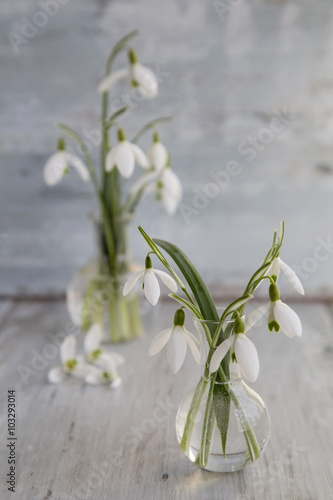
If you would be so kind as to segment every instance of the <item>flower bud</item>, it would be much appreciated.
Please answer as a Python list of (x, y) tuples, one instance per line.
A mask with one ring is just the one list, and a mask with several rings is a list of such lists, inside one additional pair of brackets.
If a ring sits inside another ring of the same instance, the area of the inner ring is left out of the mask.
[(174, 319), (174, 325), (177, 326), (184, 326), (185, 320), (185, 311), (184, 313), (183, 309), (178, 309), (175, 314)]
[(270, 301), (273, 302), (280, 300), (280, 293), (278, 285), (274, 283), (275, 284), (271, 283), (269, 287), (269, 293)]

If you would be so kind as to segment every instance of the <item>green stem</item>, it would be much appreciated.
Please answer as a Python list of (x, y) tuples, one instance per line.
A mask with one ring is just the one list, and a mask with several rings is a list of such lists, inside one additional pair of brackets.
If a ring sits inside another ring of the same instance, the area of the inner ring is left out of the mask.
[(180, 446), (184, 453), (188, 453), (191, 439), (195, 423), (195, 419), (198, 411), (205, 391), (209, 380), (205, 380), (202, 376), (195, 390), (185, 424), (182, 438), (180, 442)]
[(213, 397), (214, 387), (216, 376), (211, 378), (210, 383), (209, 391), (207, 399), (206, 408), (204, 418), (202, 434), (200, 452), (198, 456), (198, 465), (205, 467), (209, 459), (210, 452), (211, 448), (211, 443), (215, 420), (215, 415), (213, 405)]

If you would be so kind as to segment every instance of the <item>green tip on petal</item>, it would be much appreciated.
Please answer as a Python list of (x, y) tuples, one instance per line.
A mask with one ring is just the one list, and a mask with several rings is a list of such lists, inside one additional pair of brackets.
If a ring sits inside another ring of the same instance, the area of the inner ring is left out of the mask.
[(280, 300), (280, 293), (278, 285), (275, 283), (271, 283), (269, 287), (269, 293), (270, 301), (273, 302)]
[(100, 349), (98, 349), (94, 351), (93, 350), (92, 354), (91, 354), (94, 359), (98, 359), (98, 357), (102, 354), (102, 350)]
[(274, 320), (269, 323), (268, 322), (268, 327), (270, 331), (273, 331), (273, 329), (277, 332), (279, 332), (280, 328), (280, 325)]
[(59, 138), (57, 146), (58, 151), (64, 151), (66, 148), (66, 143), (64, 139), (63, 138)]
[(136, 52), (132, 49), (131, 48), (128, 52), (129, 59), (131, 64), (134, 64), (138, 62), (138, 58)]
[(184, 309), (178, 309), (175, 314), (174, 319), (174, 326), (184, 326), (185, 320), (185, 312), (182, 310)]
[(152, 261), (150, 256), (148, 254), (145, 260), (145, 267), (146, 269), (150, 269), (154, 266), (152, 266)]
[(77, 360), (75, 359), (71, 359), (73, 360), (68, 360), (66, 363), (66, 365), (69, 370), (73, 370), (77, 364)]
[(123, 129), (121, 128), (119, 128), (118, 131), (118, 138), (119, 142), (127, 140), (126, 139), (126, 135)]
[(232, 362), (236, 362), (237, 364), (237, 360), (235, 352), (232, 352), (231, 356)]

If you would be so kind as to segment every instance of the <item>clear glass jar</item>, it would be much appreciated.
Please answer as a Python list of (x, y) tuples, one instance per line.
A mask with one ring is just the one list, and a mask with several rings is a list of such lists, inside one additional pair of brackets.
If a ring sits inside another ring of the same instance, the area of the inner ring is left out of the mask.
[(130, 255), (128, 241), (128, 229), (132, 217), (120, 218), (113, 221), (114, 226), (113, 230), (117, 235), (116, 260), (111, 266), (106, 243), (102, 218), (93, 213), (90, 217), (93, 223), (96, 237), (96, 255), (74, 275), (67, 289), (67, 304), (70, 316), (74, 324), (87, 331), (93, 323), (98, 322), (103, 325), (104, 341), (109, 342), (120, 342), (134, 339), (142, 333), (142, 327), (140, 315), (139, 299), (136, 290), (132, 291), (128, 296), (124, 297), (122, 292), (125, 281), (131, 273), (138, 271), (138, 267), (133, 262)]
[[(225, 369), (231, 359), (225, 357), (224, 371), (227, 378), (226, 382), (218, 371), (214, 374), (209, 374), (209, 361), (213, 351), (209, 347), (207, 340), (207, 333), (213, 338), (219, 323), (215, 321), (201, 321), (194, 317), (194, 322), (200, 338), (202, 357), (202, 374), (198, 383), (185, 397), (179, 407), (176, 419), (176, 430), (177, 438), (182, 450), (189, 459), (203, 469), (216, 472), (231, 472), (243, 469), (246, 465), (259, 458), (265, 447), (270, 437), (270, 417), (264, 402), (256, 392), (245, 384), (239, 375), (239, 371), (236, 363), (231, 363), (230, 370)], [(224, 324), (224, 332), (232, 333), (233, 321)]]

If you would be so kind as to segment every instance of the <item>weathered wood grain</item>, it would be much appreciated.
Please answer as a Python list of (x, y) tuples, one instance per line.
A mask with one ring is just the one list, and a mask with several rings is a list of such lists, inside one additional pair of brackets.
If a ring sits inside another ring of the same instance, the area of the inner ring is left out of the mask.
[(16, 495), (6, 492), (4, 485), (6, 450), (1, 447), (1, 499), (40, 500), (44, 499), (65, 500), (85, 499), (90, 500), (224, 499), (229, 500), (329, 500), (332, 489), (332, 397), (333, 315), (327, 307), (319, 305), (295, 306), (304, 326), (303, 338), (291, 341), (282, 334), (269, 334), (263, 325), (251, 337), (258, 347), (261, 364), (261, 373), (254, 387), (268, 405), (272, 422), (272, 436), (266, 451), (259, 461), (242, 472), (222, 475), (199, 470), (184, 457), (176, 441), (174, 425), (176, 408), (187, 391), (197, 381), (197, 368), (189, 355), (180, 373), (176, 377), (170, 373), (164, 352), (150, 359), (147, 352), (151, 336), (170, 324), (173, 308), (167, 305), (145, 313), (146, 335), (134, 343), (114, 347), (128, 359), (122, 371), (123, 385), (119, 390), (109, 391), (104, 387), (88, 387), (73, 379), (56, 387), (45, 382), (48, 368), (58, 364), (58, 358), (50, 359), (25, 385), (17, 370), (19, 364), (31, 368), (36, 352), (42, 354), (46, 344), (51, 344), (55, 334), (69, 328), (65, 305), (59, 302), (46, 304), (16, 304), (0, 336), (0, 351), (2, 390), (1, 394), (0, 439), (4, 444), (6, 425), (5, 403), (7, 389), (13, 387), (17, 390), (19, 475)]

